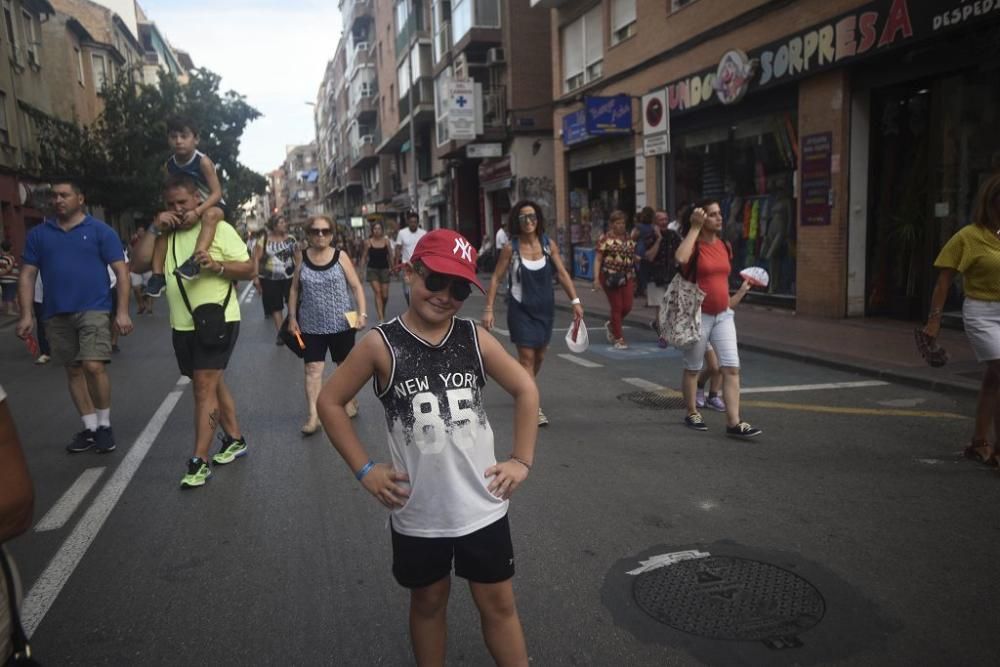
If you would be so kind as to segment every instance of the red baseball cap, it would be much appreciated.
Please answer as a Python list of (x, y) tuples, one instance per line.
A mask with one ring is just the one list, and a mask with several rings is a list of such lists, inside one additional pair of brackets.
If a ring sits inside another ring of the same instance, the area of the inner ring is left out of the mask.
[(455, 231), (446, 229), (438, 229), (429, 232), (420, 238), (410, 258), (411, 263), (418, 260), (431, 271), (467, 280), (485, 293), (484, 289), (477, 278), (476, 271), (477, 251), (465, 237)]

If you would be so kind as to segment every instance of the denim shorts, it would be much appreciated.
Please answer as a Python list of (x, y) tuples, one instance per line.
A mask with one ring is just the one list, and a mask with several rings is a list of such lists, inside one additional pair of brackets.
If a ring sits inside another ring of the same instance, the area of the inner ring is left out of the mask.
[(700, 371), (703, 366), (706, 349), (710, 342), (719, 359), (720, 367), (740, 368), (740, 364), (737, 343), (734, 312), (731, 308), (720, 313), (713, 315), (702, 312), (701, 336), (698, 341), (684, 351), (684, 361), (685, 369), (689, 371)]

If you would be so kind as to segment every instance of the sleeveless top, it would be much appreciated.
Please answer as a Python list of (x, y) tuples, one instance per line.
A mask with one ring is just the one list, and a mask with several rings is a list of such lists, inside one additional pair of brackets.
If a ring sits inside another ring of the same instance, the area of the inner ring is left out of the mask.
[(344, 313), (353, 309), (349, 287), (342, 267), (339, 262), (340, 253), (338, 249), (331, 261), (324, 265), (316, 265), (308, 258), (308, 253), (304, 253), (299, 275), (300, 288), (298, 320), (300, 328), (305, 334), (331, 334), (349, 330), (350, 328)]
[(389, 268), (389, 243), (387, 242), (386, 246), (380, 248), (372, 246), (369, 247), (368, 260), (368, 268), (381, 269), (385, 269)]
[(289, 235), (283, 241), (275, 241), (267, 240), (264, 247), (263, 264), (260, 274), (261, 278), (269, 280), (289, 280), (294, 270), (294, 252), (297, 241)]
[[(203, 199), (207, 199), (211, 192), (210, 187), (205, 178), (201, 170), (201, 166), (202, 158), (207, 157), (201, 152), (196, 150), (189, 161), (182, 165), (177, 162), (174, 154), (167, 160), (166, 165), (167, 170), (170, 175), (184, 174), (191, 177), (195, 182)], [(220, 199), (219, 206), (225, 206), (225, 201)]]
[(392, 356), (392, 369), (387, 385), (380, 388), (377, 375), (373, 381), (373, 387), (385, 410), (389, 447), (394, 468), (408, 474), (411, 494), (404, 506), (393, 511), (392, 525), (399, 533), (420, 537), (459, 537), (476, 531), (502, 518), (507, 512), (508, 502), (494, 496), (487, 489), (490, 480), (484, 477), (485, 470), (496, 463), (493, 433), (484, 408), (483, 391), (486, 379), (475, 323), (466, 319), (453, 318), (449, 331), (440, 344), (433, 345), (411, 332), (398, 317), (376, 328)]

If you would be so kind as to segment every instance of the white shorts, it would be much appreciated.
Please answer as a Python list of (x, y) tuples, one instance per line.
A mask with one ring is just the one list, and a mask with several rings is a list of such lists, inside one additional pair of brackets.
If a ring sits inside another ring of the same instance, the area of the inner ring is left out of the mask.
[(982, 301), (966, 297), (963, 306), (963, 319), (965, 331), (977, 359), (980, 362), (1000, 359), (1000, 301)]
[(152, 274), (152, 271), (148, 271), (141, 274), (135, 273), (134, 272), (130, 273), (130, 283), (133, 288), (136, 288), (145, 286)]
[(701, 336), (698, 341), (684, 351), (684, 361), (685, 369), (689, 371), (700, 371), (703, 366), (706, 349), (710, 344), (718, 356), (720, 367), (740, 368), (740, 364), (738, 352), (734, 313), (732, 309), (728, 309), (713, 316), (702, 312)]

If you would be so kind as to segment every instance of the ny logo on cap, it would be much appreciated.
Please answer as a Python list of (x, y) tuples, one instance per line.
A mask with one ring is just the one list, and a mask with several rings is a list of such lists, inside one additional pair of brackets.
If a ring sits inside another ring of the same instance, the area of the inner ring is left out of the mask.
[(453, 249), (453, 254), (458, 255), (460, 252), (464, 261), (472, 262), (472, 245), (465, 239), (460, 237), (455, 239), (455, 246)]

